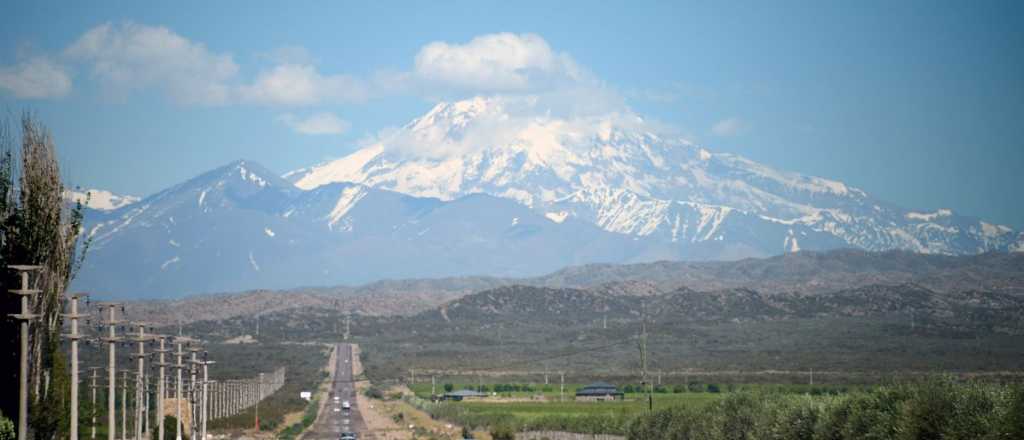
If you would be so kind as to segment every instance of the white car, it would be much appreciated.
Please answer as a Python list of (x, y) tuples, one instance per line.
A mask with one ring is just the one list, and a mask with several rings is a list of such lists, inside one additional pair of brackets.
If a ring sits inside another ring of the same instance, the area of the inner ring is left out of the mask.
[(351, 405), (349, 401), (343, 401), (342, 404), (342, 408), (346, 410), (350, 410), (351, 409)]
[(335, 407), (333, 410), (333, 412), (340, 412), (341, 410), (339, 408)]

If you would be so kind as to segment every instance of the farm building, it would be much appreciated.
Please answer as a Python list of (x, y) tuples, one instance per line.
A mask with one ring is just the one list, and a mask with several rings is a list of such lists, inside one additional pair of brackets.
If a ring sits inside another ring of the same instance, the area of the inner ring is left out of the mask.
[(624, 394), (615, 386), (605, 382), (596, 382), (576, 390), (575, 400), (580, 401), (592, 401), (619, 400), (624, 399)]
[(460, 401), (478, 399), (483, 398), (489, 396), (485, 393), (478, 392), (473, 390), (464, 389), (459, 391), (448, 392), (443, 395), (444, 400)]

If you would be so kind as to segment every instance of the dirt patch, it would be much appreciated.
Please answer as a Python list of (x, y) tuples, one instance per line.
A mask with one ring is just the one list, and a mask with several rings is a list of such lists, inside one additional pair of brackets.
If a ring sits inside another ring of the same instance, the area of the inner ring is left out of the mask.
[[(442, 420), (433, 420), (429, 414), (414, 407), (402, 400), (384, 401), (373, 399), (367, 399), (382, 410), (382, 414), (393, 420), (400, 417), (401, 428), (407, 433), (411, 434), (410, 425), (427, 430), (438, 438), (456, 440), (461, 438), (462, 427)], [(405, 395), (413, 395), (412, 391), (404, 386), (389, 388), (385, 394), (401, 393)], [(473, 431), (474, 438), (478, 440), (491, 440), (489, 433), (482, 431)]]
[(358, 344), (351, 344), (352, 350), (352, 373), (354, 378), (360, 376), (363, 372), (363, 368), (361, 364), (360, 356), (361, 352), (360, 348)]
[(405, 427), (399, 426), (389, 414), (387, 413), (383, 402), (379, 400), (367, 397), (364, 392), (371, 384), (367, 381), (361, 381), (356, 383), (357, 397), (357, 405), (364, 422), (371, 433), (374, 439), (403, 440), (412, 438), (411, 432)]

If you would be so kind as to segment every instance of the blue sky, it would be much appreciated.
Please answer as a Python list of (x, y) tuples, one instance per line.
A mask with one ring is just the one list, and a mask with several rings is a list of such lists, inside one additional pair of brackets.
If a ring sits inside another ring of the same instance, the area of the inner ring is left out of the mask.
[[(55, 133), (67, 178), (75, 184), (143, 196), (240, 157), (257, 161), (280, 173), (354, 151), (360, 140), (422, 114), (440, 99), (455, 99), (478, 94), (552, 92), (582, 82), (641, 115), (668, 124), (713, 151), (737, 153), (778, 168), (841, 180), (898, 205), (920, 209), (944, 208), (1024, 229), (1021, 175), (1024, 158), (1024, 2), (748, 2), (741, 4), (662, 2), (530, 2), (372, 3), (311, 2), (284, 8), (277, 3), (237, 2), (29, 2), (8, 3), (0, 20), (0, 106), (10, 113), (33, 109)], [(467, 71), (427, 56), (439, 50), (447, 56), (516, 56), (532, 70), (524, 78), (499, 69)], [(492, 45), (511, 41), (519, 52), (495, 53)]]

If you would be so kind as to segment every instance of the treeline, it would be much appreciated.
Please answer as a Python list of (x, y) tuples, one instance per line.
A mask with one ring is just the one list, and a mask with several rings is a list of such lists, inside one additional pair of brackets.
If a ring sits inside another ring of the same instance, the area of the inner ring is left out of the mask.
[(1017, 439), (1024, 438), (1024, 388), (1020, 384), (1006, 385), (975, 382), (958, 382), (948, 378), (880, 387), (838, 395), (798, 395), (763, 392), (738, 392), (705, 407), (679, 406), (636, 417), (627, 427), (627, 438), (648, 440), (663, 439), (681, 440), (688, 439), (807, 439)]

